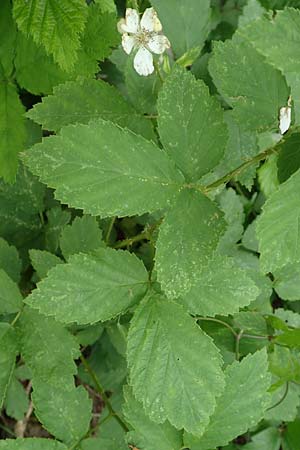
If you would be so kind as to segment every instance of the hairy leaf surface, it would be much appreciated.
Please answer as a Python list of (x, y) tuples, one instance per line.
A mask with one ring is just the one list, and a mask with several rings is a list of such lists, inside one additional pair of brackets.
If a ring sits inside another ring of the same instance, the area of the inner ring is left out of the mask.
[(3, 450), (67, 450), (67, 447), (63, 444), (57, 441), (51, 439), (35, 438), (22, 438), (20, 439), (8, 439), (0, 441), (0, 449)]

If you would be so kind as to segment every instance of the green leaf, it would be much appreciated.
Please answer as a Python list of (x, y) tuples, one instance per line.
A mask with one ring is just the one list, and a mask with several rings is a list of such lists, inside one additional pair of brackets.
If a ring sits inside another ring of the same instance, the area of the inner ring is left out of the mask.
[(96, 61), (103, 60), (110, 55), (112, 48), (117, 46), (120, 42), (121, 38), (117, 30), (117, 17), (115, 13), (111, 13), (107, 11), (103, 11), (102, 4), (90, 3), (88, 10), (88, 15), (87, 22), (81, 42), (84, 51), (91, 61)]
[(32, 172), (40, 176), (41, 180), (56, 189), (56, 197), (73, 207), (82, 209), (87, 213), (94, 215), (112, 216), (116, 215), (123, 216), (155, 211), (168, 206), (179, 191), (183, 182), (182, 177), (165, 153), (154, 144), (135, 134), (112, 123), (100, 120), (86, 125), (69, 126), (63, 129), (60, 136), (52, 136), (36, 146), (24, 156)]
[(244, 6), (243, 10), (243, 14), (239, 17), (238, 21), (239, 23), (239, 27), (242, 27), (246, 25), (256, 19), (262, 16), (266, 11), (262, 6), (258, 0), (248, 0), (247, 4)]
[(243, 450), (280, 450), (281, 438), (279, 429), (274, 427), (269, 427), (259, 432), (251, 437), (252, 442), (245, 445)]
[(224, 213), (224, 218), (227, 223), (227, 228), (224, 234), (221, 238), (218, 247), (218, 251), (222, 254), (230, 256), (236, 247), (236, 243), (241, 239), (244, 229), (243, 225), (245, 218), (244, 210), (244, 206), (242, 202), (243, 197), (239, 195), (231, 188), (227, 189), (224, 189), (221, 194), (217, 198), (218, 202), (221, 208)]
[(258, 178), (260, 185), (261, 190), (264, 195), (267, 199), (270, 195), (278, 189), (279, 183), (277, 172), (278, 172), (277, 167), (277, 155), (273, 154), (268, 157), (268, 158), (262, 165), (258, 170)]
[(244, 233), (242, 239), (242, 245), (247, 249), (252, 251), (253, 252), (257, 253), (258, 251), (258, 241), (256, 235), (256, 227), (257, 219), (254, 220), (254, 221), (249, 224)]
[(283, 450), (298, 450), (299, 446), (300, 434), (300, 420), (298, 417), (293, 423), (289, 424), (288, 424), (283, 437)]
[(22, 296), (17, 285), (7, 274), (4, 270), (0, 269), (0, 314), (7, 313), (16, 313), (21, 309), (23, 302)]
[(4, 270), (14, 282), (19, 282), (20, 278), (21, 266), (21, 261), (17, 249), (13, 246), (9, 245), (4, 239), (0, 238), (0, 268)]
[[(228, 126), (229, 138), (223, 159), (213, 172), (215, 181), (229, 172), (235, 169), (258, 154), (260, 150), (258, 146), (256, 133), (243, 130), (243, 123), (236, 119), (232, 110), (227, 110), (224, 114), (224, 119)], [(233, 178), (247, 187), (247, 189), (251, 189), (256, 174), (255, 165), (254, 165)]]
[(36, 44), (30, 36), (26, 36), (22, 33), (18, 33), (16, 45), (16, 55), (14, 61), (16, 73), (15, 75), (19, 85), (23, 88), (34, 94), (38, 95), (51, 93), (54, 86), (64, 82), (68, 79), (68, 74), (61, 69), (54, 61), (52, 55), (48, 55), (43, 47)]
[(275, 271), (274, 274), (275, 279), (274, 282), (274, 288), (278, 294), (282, 299), (291, 301), (296, 300), (300, 300), (300, 262), (296, 262), (294, 263), (286, 265), (280, 269)]
[(241, 308), (246, 306), (256, 299), (260, 292), (256, 285), (248, 275), (247, 271), (237, 266), (235, 259), (222, 256), (215, 256), (205, 265), (201, 266), (195, 270), (196, 275), (194, 283), (191, 289), (183, 296), (179, 300), (191, 314), (196, 315), (210, 316), (221, 315), (227, 316), (236, 312)]
[(71, 81), (55, 87), (52, 96), (45, 97), (41, 103), (37, 103), (26, 115), (34, 121), (42, 125), (44, 129), (58, 131), (64, 126), (70, 124), (81, 123), (85, 124), (94, 119), (100, 118), (114, 122), (122, 127), (126, 127), (139, 134), (149, 139), (155, 139), (152, 126), (150, 120), (142, 117), (122, 96), (116, 88), (101, 80), (91, 80), (80, 79), (75, 82)]
[(210, 17), (211, 13), (209, 0), (201, 0), (201, 3), (197, 0), (151, 0), (152, 5), (156, 9), (159, 18), (163, 26), (163, 32), (170, 40), (172, 49), (177, 58), (181, 56), (193, 47), (202, 47), (207, 37), (210, 26)]
[[(267, 60), (284, 74), (288, 84), (291, 88), (291, 92), (295, 107), (296, 123), (300, 124), (300, 102), (299, 98), (300, 90), (300, 78), (299, 74), (300, 66), (300, 52), (299, 48), (300, 40), (299, 30), (300, 22), (300, 11), (292, 8), (287, 8), (283, 11), (278, 11), (275, 17), (271, 14), (253, 22), (249, 26), (239, 30), (239, 34), (245, 39), (251, 42), (260, 53), (266, 56)], [(286, 100), (279, 106), (285, 106)]]
[(69, 390), (62, 386), (54, 386), (46, 382), (33, 380), (33, 391), (32, 398), (35, 408), (35, 413), (38, 419), (48, 431), (59, 439), (70, 445), (79, 441), (88, 431), (91, 418), (91, 399), (89, 399), (87, 391), (81, 386)]
[(32, 0), (25, 2), (22, 0), (14, 0), (14, 17), (20, 30), (25, 34), (32, 36), (36, 44), (44, 46), (48, 54), (52, 54), (55, 60), (64, 70), (68, 70), (72, 68), (77, 59), (77, 52), (80, 46), (80, 36), (84, 29), (88, 11), (87, 6), (83, 0), (66, 0), (58, 3), (54, 0), (44, 0), (42, 4)]
[(209, 260), (217, 246), (221, 235), (225, 230), (225, 223), (222, 217), (224, 215), (213, 202), (201, 193), (193, 190), (182, 190), (176, 201), (172, 210), (168, 211), (160, 228), (156, 249), (156, 255), (155, 259), (158, 278), (166, 295), (171, 298), (175, 298), (180, 294), (182, 295), (188, 292), (194, 284), (198, 276), (198, 267), (204, 264)]
[(127, 386), (125, 386), (124, 393), (125, 399), (125, 403), (123, 407), (123, 410), (126, 421), (128, 423), (132, 426), (133, 430), (127, 433), (127, 443), (141, 450), (145, 449), (150, 450), (179, 450), (182, 446), (182, 433), (174, 428), (167, 422), (160, 424), (152, 422), (147, 415), (146, 415), (141, 403), (138, 402), (133, 395), (131, 389)]
[(4, 78), (10, 76), (13, 70), (13, 63), (15, 47), (16, 33), (16, 27), (12, 17), (11, 4), (10, 0), (2, 0), (0, 7), (0, 40), (1, 44), (0, 51), (0, 78)]
[(37, 239), (42, 226), (38, 213), (43, 210), (43, 203), (45, 188), (27, 169), (20, 165), (17, 175), (15, 184), (11, 185), (0, 181), (0, 235), (6, 239), (10, 243), (12, 243), (18, 247), (28, 243), (34, 235), (35, 243)]
[(185, 444), (192, 450), (206, 450), (227, 444), (231, 440), (247, 431), (247, 429), (257, 424), (263, 417), (264, 413), (270, 402), (270, 396), (267, 391), (270, 385), (270, 375), (268, 371), (268, 363), (267, 354), (265, 349), (250, 355), (249, 355), (240, 362), (235, 362), (226, 368), (225, 373), (226, 386), (224, 392), (217, 399), (217, 406), (213, 414), (210, 419), (209, 425), (205, 428), (205, 424), (200, 425), (199, 433), (204, 432), (199, 440), (190, 435), (186, 435)]
[(14, 372), (10, 383), (7, 390), (4, 405), (7, 415), (17, 420), (23, 420), (29, 406), (29, 401), (28, 396), (25, 389), (16, 377)]
[(72, 254), (81, 253), (91, 253), (95, 250), (104, 246), (104, 243), (102, 239), (102, 230), (100, 229), (96, 217), (84, 216), (82, 217), (76, 217), (71, 225), (67, 225), (63, 230), (60, 239), (60, 246), (65, 259), (68, 259)]
[[(155, 423), (162, 423), (168, 419), (171, 424), (179, 429), (183, 428), (197, 436), (200, 432), (201, 425), (207, 425), (216, 405), (216, 397), (220, 395), (224, 387), (224, 378), (221, 368), (222, 360), (218, 351), (211, 339), (199, 328), (191, 317), (177, 304), (166, 300), (161, 296), (153, 294), (146, 298), (136, 310), (131, 325), (128, 336), (127, 356), (130, 373), (130, 384), (137, 399), (142, 402), (146, 413)], [(206, 355), (206, 358), (195, 358), (195, 354)]]
[(108, 248), (98, 249), (96, 256), (80, 254), (71, 256), (67, 264), (57, 266), (50, 270), (47, 277), (39, 283), (37, 289), (33, 291), (31, 295), (26, 298), (26, 302), (46, 315), (54, 315), (56, 319), (64, 323), (76, 322), (80, 324), (87, 324), (99, 321), (105, 321), (123, 313), (131, 306), (142, 298), (147, 290), (148, 274), (142, 263), (135, 255), (125, 251), (118, 251)]
[(58, 264), (63, 264), (63, 263), (62, 259), (51, 253), (46, 251), (34, 249), (31, 249), (29, 252), (30, 259), (33, 267), (37, 274), (40, 279), (42, 279), (46, 277), (50, 269)]
[(200, 80), (195, 80), (192, 74), (176, 65), (172, 72), (168, 77), (159, 95), (158, 106), (158, 125), (161, 141), (170, 157), (174, 160), (177, 166), (182, 172), (188, 182), (195, 182), (217, 165), (222, 157), (226, 146), (228, 134), (221, 107), (215, 99), (209, 95), (208, 87)]
[[(0, 409), (1, 409), (5, 398), (7, 389), (11, 379), (15, 365), (15, 362), (18, 351), (17, 340), (15, 331), (9, 324), (5, 323), (0, 323), (0, 364), (1, 368), (0, 375)], [(1, 443), (0, 446), (1, 449)]]
[(276, 337), (274, 342), (277, 342), (281, 344), (284, 344), (292, 348), (300, 348), (300, 329), (293, 329), (284, 332)]
[(20, 439), (8, 439), (0, 441), (0, 450), (67, 450), (66, 446), (59, 442), (51, 439), (33, 438), (22, 438)]
[(46, 247), (49, 251), (54, 253), (57, 251), (59, 244), (60, 236), (64, 228), (69, 222), (71, 218), (71, 214), (70, 211), (63, 209), (60, 205), (54, 207), (46, 213), (47, 215), (47, 222), (45, 228), (45, 241)]
[(279, 144), (278, 149), (278, 158), (277, 162), (278, 170), (278, 178), (281, 183), (285, 181), (295, 172), (300, 168), (300, 154), (299, 150), (300, 144), (300, 133), (292, 133), (289, 137), (285, 139)]
[(300, 209), (298, 194), (300, 187), (300, 170), (298, 170), (270, 196), (263, 207), (263, 211), (257, 222), (256, 230), (259, 243), (259, 250), (261, 254), (261, 267), (264, 272), (271, 272), (284, 266), (289, 263), (294, 263), (298, 261), (300, 257), (299, 221)]
[(74, 387), (74, 374), (76, 374), (76, 366), (73, 360), (79, 356), (78, 344), (76, 340), (61, 324), (57, 323), (54, 319), (46, 317), (29, 308), (26, 307), (17, 323), (21, 342), (21, 352), (26, 364), (31, 370), (34, 378), (55, 387), (69, 390)]
[(233, 114), (243, 129), (247, 131), (254, 131), (262, 132), (268, 130), (278, 130), (279, 122), (278, 115), (280, 107), (285, 106), (289, 95), (289, 91), (285, 80), (280, 71), (274, 68), (265, 61), (264, 57), (257, 52), (251, 45), (236, 38), (225, 42), (215, 42), (213, 55), (209, 63), (209, 69), (218, 90), (222, 95), (226, 101), (234, 110)]
[(18, 165), (17, 155), (19, 151), (23, 150), (23, 146), (26, 136), (25, 122), (23, 116), (25, 110), (19, 99), (19, 97), (15, 86), (6, 80), (0, 84), (0, 177), (2, 176), (6, 182), (11, 182), (15, 181)]
[(298, 408), (300, 405), (300, 400), (299, 393), (300, 395), (299, 386), (289, 383), (288, 387), (288, 391), (284, 399), (286, 391), (286, 385), (281, 386), (272, 393), (271, 403), (270, 401), (271, 406), (277, 405), (266, 412), (265, 416), (265, 420), (283, 422), (281, 421), (289, 422), (293, 421), (297, 416)]

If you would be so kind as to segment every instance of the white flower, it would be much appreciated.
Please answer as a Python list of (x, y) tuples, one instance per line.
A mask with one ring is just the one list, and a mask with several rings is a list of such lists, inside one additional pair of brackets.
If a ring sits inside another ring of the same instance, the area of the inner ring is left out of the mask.
[(288, 100), (287, 106), (285, 107), (280, 108), (279, 117), (279, 127), (281, 135), (283, 135), (289, 129), (291, 122), (291, 95)]
[(131, 53), (133, 49), (138, 50), (134, 58), (134, 67), (139, 75), (147, 76), (154, 72), (153, 58), (152, 53), (157, 54), (162, 54), (166, 49), (170, 48), (170, 43), (166, 36), (161, 34), (162, 26), (154, 9), (152, 8), (147, 8), (140, 21), (138, 11), (127, 7), (126, 12), (125, 19), (121, 19), (118, 24), (118, 29), (121, 34), (122, 32), (122, 45), (124, 50), (127, 54)]

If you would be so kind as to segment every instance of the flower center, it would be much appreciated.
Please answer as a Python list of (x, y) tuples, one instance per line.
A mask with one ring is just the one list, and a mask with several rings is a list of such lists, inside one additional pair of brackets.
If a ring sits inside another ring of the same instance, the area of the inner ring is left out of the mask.
[(151, 32), (142, 28), (136, 35), (135, 37), (138, 45), (141, 46), (146, 46), (153, 36), (154, 32)]

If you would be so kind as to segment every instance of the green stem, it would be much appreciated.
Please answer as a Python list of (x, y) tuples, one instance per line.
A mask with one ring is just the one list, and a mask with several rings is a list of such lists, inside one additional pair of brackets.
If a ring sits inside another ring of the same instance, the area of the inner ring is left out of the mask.
[(22, 311), (22, 308), (16, 315), (10, 325), (11, 325), (13, 328), (21, 315)]
[(92, 368), (89, 364), (85, 357), (81, 354), (80, 360), (81, 358), (82, 363), (86, 370), (90, 375), (93, 381), (98, 392), (101, 396), (108, 410), (110, 415), (114, 417), (122, 428), (123, 428), (125, 432), (129, 431), (128, 427), (118, 414), (113, 408), (106, 394), (104, 389), (101, 384), (96, 374)]
[(274, 147), (268, 149), (261, 153), (257, 155), (253, 158), (240, 165), (240, 166), (226, 174), (223, 177), (216, 181), (210, 184), (204, 188), (204, 192), (208, 192), (228, 182), (233, 178), (240, 174), (249, 167), (255, 163), (257, 163), (267, 158), (267, 156), (268, 156), (273, 153), (277, 153), (276, 151), (276, 147), (272, 146)]
[(159, 65), (155, 60), (153, 60), (153, 64), (156, 72), (159, 79), (162, 84), (164, 83), (164, 79), (162, 75), (160, 70)]
[(112, 217), (108, 227), (107, 233), (105, 238), (105, 242), (108, 243), (110, 238), (111, 233), (115, 222), (116, 220), (116, 216)]
[(289, 389), (289, 383), (287, 380), (286, 384), (286, 388), (284, 393), (281, 399), (273, 405), (266, 410), (267, 411), (268, 411), (276, 407), (282, 403), (285, 399), (288, 393)]
[(205, 321), (209, 321), (221, 324), (230, 330), (231, 332), (234, 336), (236, 339), (238, 336), (238, 335), (232, 327), (227, 323), (221, 320), (213, 318), (203, 317), (195, 317), (196, 322), (197, 321), (200, 320)]
[(243, 335), (243, 330), (240, 330), (240, 331), (236, 337), (236, 343), (235, 350), (236, 360), (239, 361), (240, 357), (240, 351), (239, 353), (240, 345), (240, 341)]
[(122, 248), (133, 245), (135, 243), (144, 240), (149, 239), (149, 232), (147, 231), (145, 231), (131, 238), (125, 239), (115, 244), (113, 248), (117, 249)]
[(0, 424), (0, 428), (2, 429), (8, 434), (15, 438), (16, 438), (15, 432), (14, 434), (13, 431), (4, 425), (2, 424)]

